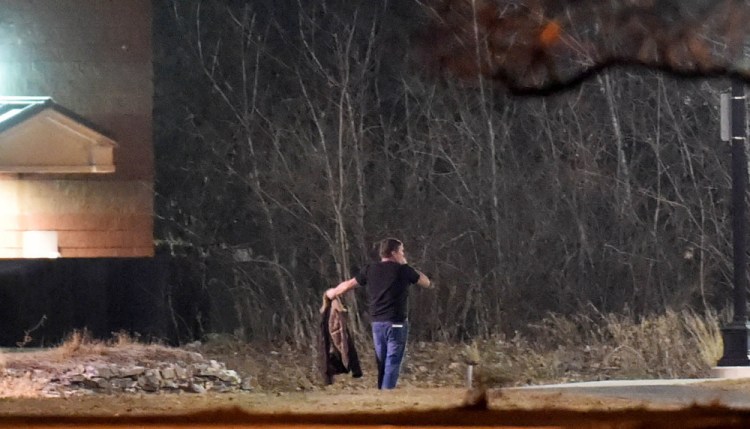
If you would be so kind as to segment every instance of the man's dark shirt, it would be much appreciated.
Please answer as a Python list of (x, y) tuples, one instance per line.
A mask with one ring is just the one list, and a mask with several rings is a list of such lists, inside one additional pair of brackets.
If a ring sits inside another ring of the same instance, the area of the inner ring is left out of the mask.
[(384, 321), (396, 323), (402, 323), (407, 320), (408, 286), (418, 281), (419, 275), (416, 270), (407, 264), (402, 265), (396, 262), (386, 261), (366, 266), (356, 277), (357, 283), (366, 287), (371, 321)]

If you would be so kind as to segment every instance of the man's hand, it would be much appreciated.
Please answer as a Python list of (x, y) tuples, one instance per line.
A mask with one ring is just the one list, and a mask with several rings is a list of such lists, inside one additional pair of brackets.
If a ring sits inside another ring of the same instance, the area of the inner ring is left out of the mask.
[(419, 271), (416, 272), (419, 274), (419, 278), (416, 284), (424, 288), (430, 288), (434, 287), (431, 282), (429, 278), (426, 275)]
[(335, 288), (330, 288), (326, 290), (325, 295), (328, 299), (333, 300), (337, 296)]

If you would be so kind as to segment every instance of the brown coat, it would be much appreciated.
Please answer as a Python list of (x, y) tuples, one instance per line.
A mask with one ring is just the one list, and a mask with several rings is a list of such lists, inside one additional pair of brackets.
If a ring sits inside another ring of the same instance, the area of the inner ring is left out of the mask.
[(320, 367), (325, 384), (332, 384), (334, 375), (351, 372), (353, 377), (357, 378), (362, 376), (361, 367), (356, 349), (348, 328), (348, 311), (339, 298), (331, 300), (324, 296), (323, 305), (320, 310), (321, 314), (321, 331), (319, 341), (319, 353)]

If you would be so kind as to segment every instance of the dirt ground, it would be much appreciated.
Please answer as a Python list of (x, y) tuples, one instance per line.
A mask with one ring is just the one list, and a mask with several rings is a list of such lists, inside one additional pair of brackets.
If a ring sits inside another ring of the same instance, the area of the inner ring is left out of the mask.
[[(457, 408), (463, 406), (467, 396), (472, 396), (463, 388), (413, 388), (408, 387), (389, 392), (382, 392), (375, 389), (353, 390), (324, 390), (313, 392), (242, 393), (170, 394), (140, 394), (94, 395), (63, 398), (0, 398), (0, 415), (54, 415), (103, 416), (177, 414), (223, 408), (238, 408), (251, 413), (299, 413), (388, 412), (412, 410), (429, 410)], [(570, 394), (530, 392), (519, 391), (505, 392), (491, 390), (488, 394), (489, 408), (499, 410), (531, 410), (535, 409), (600, 410), (608, 411), (642, 407), (643, 402), (616, 399), (602, 400), (594, 397)]]
[[(66, 344), (56, 349), (4, 353), (4, 368), (19, 371), (43, 370), (48, 373), (63, 372), (70, 367), (103, 363), (119, 365), (135, 362), (142, 364), (173, 361), (200, 353), (206, 359), (217, 359), (246, 377), (251, 377), (253, 390), (249, 392), (218, 393), (94, 394), (56, 398), (43, 397), (42, 384), (30, 377), (0, 380), (0, 415), (84, 415), (88, 416), (174, 414), (226, 407), (236, 407), (249, 412), (274, 413), (290, 412), (301, 413), (359, 412), (443, 409), (461, 406), (468, 400), (465, 386), (465, 367), (438, 368), (428, 359), (417, 356), (405, 365), (399, 390), (382, 392), (375, 389), (375, 371), (368, 359), (362, 358), (365, 376), (356, 380), (347, 374), (337, 376), (333, 385), (323, 386), (315, 377), (317, 373), (310, 359), (300, 361), (290, 349), (256, 346), (252, 348), (213, 344), (209, 347), (181, 349), (137, 344), (103, 345)], [(570, 409), (614, 409), (637, 405), (626, 401), (609, 401), (605, 404), (595, 398), (558, 394), (546, 394), (516, 391), (503, 393), (500, 389), (490, 389), (487, 395), (490, 407), (500, 409), (521, 409), (554, 407)]]
[[(237, 349), (224, 347), (179, 349), (131, 344), (122, 344), (114, 347), (77, 347), (63, 346), (58, 349), (2, 354), (3, 367), (18, 370), (43, 368), (48, 371), (92, 362), (116, 364), (127, 361), (170, 361), (200, 352), (208, 359), (219, 359), (243, 375), (252, 377), (254, 388), (248, 392), (213, 393), (97, 394), (54, 398), (42, 396), (40, 385), (30, 378), (19, 381), (0, 380), (0, 427), (4, 418), (137, 418), (145, 416), (159, 416), (164, 417), (232, 409), (231, 413), (279, 416), (298, 415), (360, 415), (366, 421), (369, 415), (395, 415), (399, 413), (415, 413), (424, 417), (436, 413), (454, 415), (452, 410), (476, 410), (502, 413), (505, 417), (517, 415), (526, 426), (539, 417), (544, 421), (561, 413), (580, 413), (568, 418), (579, 419), (585, 415), (595, 415), (598, 421), (614, 416), (622, 419), (635, 413), (652, 412), (683, 412), (678, 407), (635, 400), (613, 399), (580, 394), (509, 389), (502, 386), (489, 386), (485, 395), (465, 389), (465, 366), (440, 363), (415, 353), (406, 366), (398, 389), (386, 392), (375, 390), (374, 368), (363, 358), (365, 377), (353, 380), (349, 375), (339, 375), (332, 386), (322, 386), (315, 378), (316, 372), (309, 359), (303, 359), (282, 348), (262, 347)], [(714, 383), (707, 388), (750, 389), (750, 383), (737, 381), (718, 386)], [(725, 410), (698, 410), (729, 418)], [(509, 380), (499, 380), (500, 384), (513, 385)]]
[(702, 428), (750, 428), (750, 415), (718, 407), (694, 408), (654, 407), (640, 402), (599, 398), (579, 395), (522, 391), (489, 391), (488, 409), (473, 409), (465, 407), (466, 390), (458, 388), (415, 388), (407, 387), (390, 392), (380, 392), (374, 389), (354, 390), (328, 389), (312, 392), (266, 392), (262, 393), (98, 395), (66, 398), (0, 398), (0, 427), (26, 428), (61, 427), (139, 427), (164, 428), (189, 427), (275, 428), (374, 427), (429, 427), (456, 428), (463, 427), (620, 429), (627, 428), (674, 428), (677, 423), (681, 429)]

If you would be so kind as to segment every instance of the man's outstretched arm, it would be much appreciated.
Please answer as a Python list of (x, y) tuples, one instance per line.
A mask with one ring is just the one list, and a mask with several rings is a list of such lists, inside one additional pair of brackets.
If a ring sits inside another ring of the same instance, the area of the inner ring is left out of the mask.
[(338, 296), (359, 285), (355, 277), (350, 279), (342, 282), (334, 288), (330, 288), (326, 290), (325, 294), (329, 299), (333, 299)]

